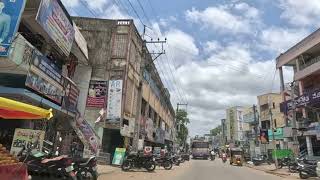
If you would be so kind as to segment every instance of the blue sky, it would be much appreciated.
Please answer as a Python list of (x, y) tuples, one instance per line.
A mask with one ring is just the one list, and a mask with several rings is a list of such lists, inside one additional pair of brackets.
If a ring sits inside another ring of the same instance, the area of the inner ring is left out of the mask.
[[(166, 48), (167, 54), (156, 61), (156, 65), (164, 83), (170, 89), (173, 104), (180, 102), (188, 102), (188, 109), (191, 121), (190, 127), (191, 135), (206, 133), (220, 122), (220, 119), (225, 117), (225, 108), (236, 105), (249, 106), (255, 103), (257, 95), (279, 90), (279, 81), (278, 74), (275, 68), (275, 59), (278, 55), (297, 43), (303, 38), (319, 27), (320, 23), (320, 1), (312, 0), (188, 0), (140, 0), (148, 18), (145, 17), (137, 0), (62, 0), (71, 14), (81, 16), (93, 16), (88, 9), (92, 11), (101, 18), (117, 19), (122, 18), (133, 18), (137, 27), (141, 30), (142, 26), (129, 3), (130, 1), (144, 23), (151, 28), (147, 33), (155, 39), (159, 37), (169, 39)], [(285, 78), (287, 82), (292, 80), (292, 71), (288, 68), (285, 72)], [(150, 50), (156, 47), (149, 47)]]

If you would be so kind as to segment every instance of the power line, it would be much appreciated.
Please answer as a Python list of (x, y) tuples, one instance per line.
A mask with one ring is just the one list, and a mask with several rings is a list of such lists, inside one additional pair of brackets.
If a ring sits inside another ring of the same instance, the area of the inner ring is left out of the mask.
[(128, 2), (135, 14), (138, 18), (141, 24), (144, 25), (145, 25), (141, 19), (139, 15), (134, 7), (130, 1), (131, 0), (127, 0)]
[(98, 16), (96, 13), (89, 8), (89, 4), (84, 2), (84, 0), (79, 0), (79, 1), (83, 6), (84, 7), (95, 17), (97, 18)]
[(152, 26), (152, 24), (148, 16), (147, 15), (146, 10), (145, 12), (144, 8), (141, 3), (140, 0), (137, 0), (138, 3), (140, 7), (141, 8), (144, 15), (146, 19), (150, 26)]

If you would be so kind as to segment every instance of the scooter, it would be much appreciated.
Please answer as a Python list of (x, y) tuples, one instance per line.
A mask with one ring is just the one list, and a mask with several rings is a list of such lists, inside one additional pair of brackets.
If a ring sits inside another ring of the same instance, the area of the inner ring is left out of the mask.
[(215, 155), (210, 155), (210, 160), (213, 161), (215, 160)]
[(227, 156), (226, 155), (222, 155), (222, 160), (224, 164), (227, 160)]

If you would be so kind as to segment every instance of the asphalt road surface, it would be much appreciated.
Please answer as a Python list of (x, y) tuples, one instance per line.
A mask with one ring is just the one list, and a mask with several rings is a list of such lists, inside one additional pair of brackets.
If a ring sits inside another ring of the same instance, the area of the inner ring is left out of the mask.
[(186, 162), (179, 167), (175, 167), (171, 170), (167, 171), (162, 168), (157, 168), (155, 172), (149, 173), (144, 170), (136, 170), (132, 172), (123, 172), (119, 169), (115, 172), (111, 174), (100, 174), (99, 180), (142, 180), (252, 180), (279, 180), (290, 179), (288, 178), (284, 178), (274, 175), (268, 174), (262, 171), (255, 170), (244, 166), (243, 167), (231, 166), (228, 162), (222, 163), (221, 159), (216, 159), (215, 161), (203, 160), (191, 160)]
[(259, 180), (281, 180), (285, 179), (278, 176), (273, 175), (246, 167), (232, 166), (228, 163), (228, 160), (226, 163), (222, 163), (221, 159), (216, 159), (215, 161), (201, 160), (193, 160), (190, 165), (189, 170), (184, 171), (184, 173), (180, 175), (179, 176), (179, 177), (172, 178), (169, 180), (204, 180), (208, 179), (213, 180), (252, 180), (250, 179)]

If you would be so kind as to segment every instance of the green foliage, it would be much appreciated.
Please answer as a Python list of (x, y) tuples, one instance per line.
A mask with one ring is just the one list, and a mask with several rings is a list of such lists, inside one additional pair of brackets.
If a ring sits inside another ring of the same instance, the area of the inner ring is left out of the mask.
[(180, 146), (184, 145), (184, 143), (186, 143), (188, 137), (189, 131), (187, 127), (187, 124), (191, 123), (190, 122), (188, 117), (188, 113), (184, 110), (178, 110), (176, 114), (176, 119), (178, 127), (181, 127), (176, 131), (178, 132), (177, 134), (178, 142)]
[(211, 130), (210, 129), (210, 134), (214, 136), (218, 135), (222, 130), (222, 126), (220, 125), (215, 128)]

